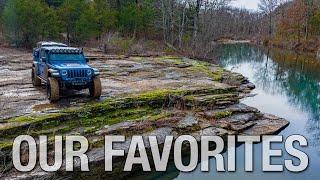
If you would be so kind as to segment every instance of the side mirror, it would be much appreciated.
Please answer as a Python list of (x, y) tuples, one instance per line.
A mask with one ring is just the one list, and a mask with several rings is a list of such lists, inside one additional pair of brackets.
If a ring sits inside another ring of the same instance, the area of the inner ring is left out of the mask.
[(47, 58), (45, 57), (43, 57), (41, 58), (42, 62), (47, 62)]
[(89, 58), (87, 57), (85, 57), (86, 62), (88, 63), (89, 62)]
[(40, 54), (38, 49), (34, 48), (33, 51), (33, 55), (35, 58), (39, 58), (39, 54)]

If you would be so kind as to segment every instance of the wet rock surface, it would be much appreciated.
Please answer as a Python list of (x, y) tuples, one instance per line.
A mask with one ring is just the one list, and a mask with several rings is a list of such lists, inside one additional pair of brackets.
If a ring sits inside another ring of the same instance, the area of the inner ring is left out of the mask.
[[(223, 83), (219, 84), (211, 80), (216, 79), (223, 79), (222, 77), (235, 84), (237, 84), (239, 78), (243, 77), (239, 75), (232, 77), (228, 77), (232, 74), (228, 72), (223, 73), (222, 69), (215, 65), (211, 65), (206, 63), (199, 63), (190, 59), (175, 57), (132, 57), (117, 55), (108, 55), (88, 49), (86, 53), (91, 60), (89, 64), (101, 71), (101, 78), (103, 91), (101, 100), (125, 94), (137, 93), (157, 89), (184, 89), (201, 87), (211, 87), (220, 86), (227, 89), (228, 85)], [(0, 105), (1, 109), (0, 116), (0, 122), (12, 117), (37, 113), (46, 113), (55, 112), (68, 107), (80, 106), (84, 103), (92, 102), (93, 100), (89, 98), (87, 90), (79, 91), (65, 91), (61, 93), (62, 99), (58, 102), (54, 104), (50, 104), (46, 97), (46, 89), (45, 85), (38, 87), (33, 87), (31, 79), (32, 53), (27, 51), (8, 49), (0, 49), (2, 56), (0, 59)]]
[[(132, 135), (143, 135), (146, 147), (151, 148), (146, 138), (150, 135), (156, 136), (160, 145), (164, 143), (165, 137), (169, 135), (176, 137), (180, 135), (191, 134), (200, 142), (200, 136), (204, 135), (208, 136), (213, 135), (225, 136), (230, 135), (255, 135), (274, 134), (280, 131), (288, 125), (288, 121), (272, 115), (263, 114), (255, 108), (239, 103), (239, 100), (255, 86), (240, 74), (224, 70), (216, 65), (185, 58), (173, 57), (150, 57), (107, 55), (93, 51), (87, 51), (88, 56), (91, 60), (90, 64), (100, 70), (103, 89), (103, 94), (101, 99), (97, 101), (89, 99), (87, 91), (75, 92), (63, 92), (63, 97), (58, 103), (50, 104), (46, 98), (45, 87), (36, 88), (32, 86), (30, 77), (32, 57), (30, 52), (15, 51), (14, 53), (5, 53), (0, 59), (1, 66), (0, 71), (0, 98), (1, 116), (0, 125), (0, 159), (6, 163), (0, 166), (0, 170), (5, 172), (4, 177), (14, 177), (18, 179), (32, 179), (36, 178), (49, 179), (59, 176), (64, 177), (76, 177), (77, 173), (65, 173), (62, 166), (61, 171), (54, 173), (43, 172), (38, 168), (29, 173), (19, 173), (12, 169), (10, 158), (12, 141), (15, 136), (22, 134), (29, 134), (35, 137), (46, 135), (50, 137), (57, 135), (82, 135), (88, 138), (90, 145), (90, 149), (87, 154), (89, 158), (91, 167), (98, 177), (103, 170), (104, 158), (104, 136), (120, 134), (127, 137), (125, 143), (115, 143), (113, 148), (128, 151)], [(103, 174), (107, 177), (117, 177), (117, 172), (110, 175)], [(116, 159), (119, 164), (123, 164), (123, 159)]]
[(188, 113), (183, 119), (178, 122), (177, 127), (180, 129), (186, 129), (194, 126), (198, 124), (198, 120), (192, 113)]

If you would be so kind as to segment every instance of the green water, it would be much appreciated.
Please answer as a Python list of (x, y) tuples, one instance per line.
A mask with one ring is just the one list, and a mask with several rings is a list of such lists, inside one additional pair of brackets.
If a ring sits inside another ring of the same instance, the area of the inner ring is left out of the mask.
[[(245, 44), (235, 44), (233, 45), (222, 45), (214, 49), (212, 53), (216, 56), (220, 64), (227, 69), (241, 73), (257, 86), (252, 93), (257, 95), (241, 101), (250, 106), (256, 107), (261, 111), (282, 117), (290, 121), (290, 125), (280, 133), (284, 138), (293, 134), (300, 134), (307, 138), (308, 142), (308, 147), (299, 149), (303, 150), (309, 157), (309, 167), (304, 172), (298, 173), (293, 173), (288, 171), (273, 173), (266, 173), (262, 171), (262, 149), (261, 144), (254, 145), (254, 172), (244, 172), (244, 145), (237, 148), (237, 172), (216, 172), (215, 159), (210, 160), (211, 172), (201, 172), (199, 164), (195, 171), (188, 173), (177, 172), (172, 164), (166, 173), (162, 174), (155, 174), (149, 178), (156, 179), (193, 179), (228, 180), (232, 179), (255, 180), (271, 180), (269, 179), (294, 180), (308, 179), (315, 180), (320, 179), (320, 61), (312, 57), (297, 54), (293, 52), (288, 52), (281, 50), (267, 50)], [(273, 164), (284, 164), (284, 159), (293, 159), (283, 150), (283, 157), (277, 157), (272, 159)], [(271, 148), (279, 149), (284, 149), (283, 144), (275, 144)], [(300, 162), (296, 159), (294, 159), (295, 164)], [(226, 164), (226, 154), (224, 154)]]

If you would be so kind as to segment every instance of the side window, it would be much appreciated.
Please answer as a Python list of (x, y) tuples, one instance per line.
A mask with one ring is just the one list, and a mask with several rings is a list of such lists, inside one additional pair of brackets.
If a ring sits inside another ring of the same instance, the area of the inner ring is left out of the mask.
[(43, 50), (41, 50), (41, 58), (43, 63), (43, 59), (47, 58), (46, 57), (46, 52)]

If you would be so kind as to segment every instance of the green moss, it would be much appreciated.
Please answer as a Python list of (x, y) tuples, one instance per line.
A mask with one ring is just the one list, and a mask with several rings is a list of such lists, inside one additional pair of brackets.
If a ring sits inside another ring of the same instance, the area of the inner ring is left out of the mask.
[[(55, 135), (63, 135), (68, 134), (72, 131), (72, 134), (79, 134), (87, 136), (90, 136), (102, 127), (106, 125), (112, 125), (124, 121), (137, 121), (143, 119), (148, 115), (152, 116), (160, 113), (161, 111), (148, 106), (144, 107), (140, 107), (136, 108), (125, 109), (114, 111), (104, 115), (91, 118), (87, 118), (85, 117), (71, 120), (67, 121), (53, 121), (45, 123), (40, 126), (31, 126), (28, 128), (3, 136), (0, 138), (5, 138), (5, 140), (1, 140), (0, 149), (5, 147), (6, 148), (11, 148), (12, 144), (4, 142), (11, 142), (17, 135), (22, 134), (28, 134), (32, 136), (36, 137), (40, 135), (45, 135), (49, 136), (49, 141), (53, 141)], [(82, 132), (78, 132), (80, 126), (83, 129)]]
[(56, 119), (61, 119), (65, 117), (67, 115), (63, 113), (54, 113), (52, 114), (43, 115), (37, 116), (23, 116), (15, 118), (8, 120), (8, 122), (13, 123), (34, 123), (39, 122), (48, 121)]
[(169, 63), (181, 64), (184, 63), (183, 58), (182, 57), (168, 56), (164, 56), (160, 58), (162, 59), (162, 60)]
[(35, 119), (29, 116), (22, 116), (20, 117), (14, 118), (8, 121), (9, 122), (22, 122), (20, 123), (25, 122), (29, 122), (34, 120)]
[(166, 112), (163, 112), (153, 115), (148, 118), (148, 120), (152, 121), (156, 121), (162, 119), (166, 118), (164, 117), (169, 117), (175, 114), (173, 113), (175, 112), (170, 112), (164, 111)]
[(221, 81), (222, 79), (224, 70), (223, 69), (219, 67), (215, 67), (215, 69), (217, 70), (213, 71), (210, 69), (212, 65), (208, 63), (204, 62), (193, 61), (193, 66), (191, 68), (192, 70), (198, 72), (202, 72), (209, 76), (214, 81)]
[(210, 75), (213, 80), (216, 81), (222, 81), (223, 75), (224, 70), (221, 68), (217, 68), (217, 70), (216, 71), (211, 73), (211, 75)]
[(87, 131), (92, 132), (98, 128), (105, 125), (131, 120), (133, 121), (146, 119), (149, 120), (156, 120), (161, 118), (160, 112), (155, 111), (169, 106), (173, 107), (177, 103), (181, 103), (180, 101), (185, 97), (189, 95), (210, 94), (220, 94), (228, 92), (235, 91), (235, 88), (211, 88), (203, 87), (203, 88), (183, 90), (173, 90), (161, 89), (145, 92), (139, 94), (127, 95), (120, 97), (108, 99), (100, 103), (90, 103), (80, 108), (69, 108), (60, 113), (48, 114), (49, 115), (25, 116), (10, 119), (8, 125), (0, 129), (0, 132), (6, 135), (2, 138), (11, 138), (19, 134), (24, 134), (37, 135), (40, 133), (51, 135), (52, 134), (64, 134), (74, 130), (78, 127), (96, 127)]
[(156, 59), (160, 59), (165, 60), (168, 59), (181, 60), (182, 60), (182, 57), (174, 56), (162, 56)]
[(204, 94), (200, 95), (189, 95), (184, 97), (184, 101), (187, 107), (202, 107), (213, 106), (222, 102), (228, 103), (226, 102), (228, 102), (231, 104), (238, 101), (237, 95), (233, 93), (227, 93), (225, 94), (218, 94), (208, 95)]
[(0, 151), (6, 151), (11, 149), (13, 144), (13, 141), (1, 140), (0, 143)]
[(59, 127), (53, 126), (55, 125), (51, 125), (47, 124), (49, 125), (44, 127), (40, 130), (34, 129), (29, 129), (29, 135), (35, 136), (40, 135), (57, 135), (65, 133), (71, 131), (71, 127), (67, 125), (57, 126)]
[(214, 116), (215, 116), (216, 119), (220, 119), (228, 117), (232, 115), (232, 112), (228, 111), (218, 111), (220, 112), (216, 112)]
[(103, 147), (104, 145), (104, 139), (98, 139), (94, 141), (91, 141), (90, 144), (90, 148), (94, 148)]

